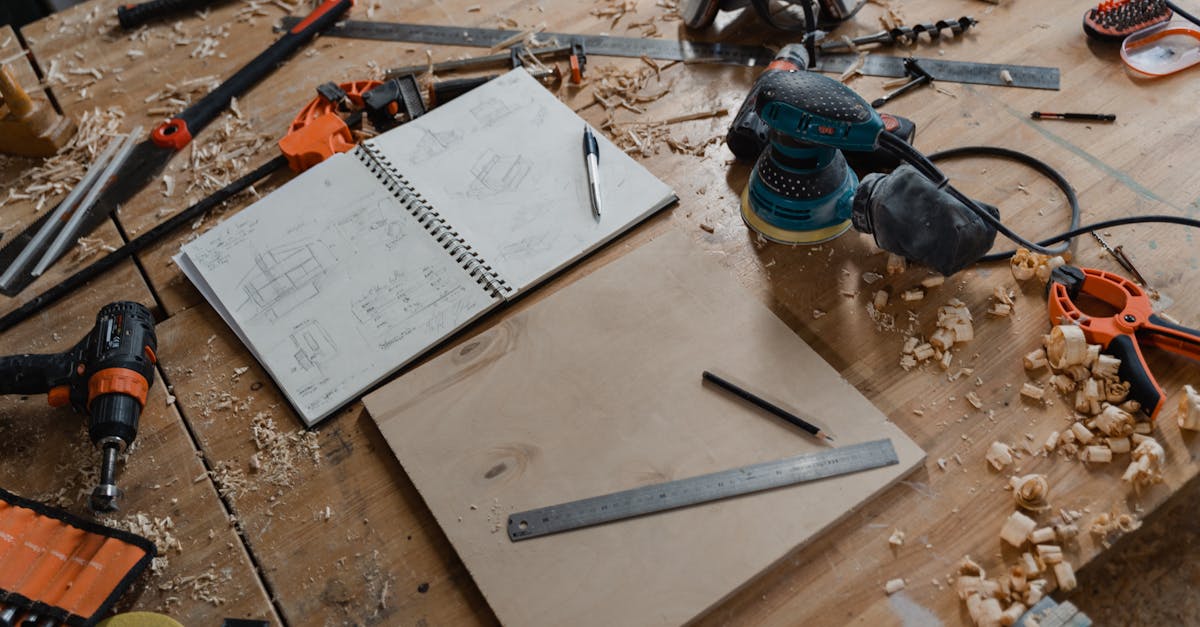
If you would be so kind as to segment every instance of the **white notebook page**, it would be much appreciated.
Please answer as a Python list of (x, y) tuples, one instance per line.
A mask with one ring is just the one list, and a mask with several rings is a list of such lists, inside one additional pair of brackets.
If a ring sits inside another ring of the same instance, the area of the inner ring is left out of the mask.
[(269, 372), (308, 424), (317, 422), (500, 301), (459, 266), (353, 153), (339, 154), (293, 180), (184, 247), (177, 262)]
[(464, 237), (511, 287), (521, 292), (675, 200), (671, 189), (597, 131), (603, 211), (599, 222), (592, 215), (582, 145), (584, 121), (522, 69), (516, 69), (439, 107), (435, 111), (367, 142), (390, 161), (393, 167)]

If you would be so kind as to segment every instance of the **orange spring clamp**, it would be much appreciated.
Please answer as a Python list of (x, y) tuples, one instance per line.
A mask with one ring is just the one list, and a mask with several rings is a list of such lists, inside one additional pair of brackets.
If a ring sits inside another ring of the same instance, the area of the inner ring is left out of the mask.
[[(290, 168), (296, 172), (302, 172), (337, 153), (347, 152), (355, 147), (356, 141), (350, 128), (338, 113), (339, 104), (320, 95), (303, 108), (292, 122), (286, 135), (279, 143), (280, 150), (287, 157)], [(338, 86), (346, 95), (354, 106), (362, 108), (364, 94), (379, 85), (380, 81), (365, 80), (343, 83)]]
[[(1051, 324), (1077, 324), (1083, 331), (1087, 342), (1100, 345), (1104, 352), (1122, 360), (1117, 373), (1120, 379), (1130, 384), (1129, 397), (1139, 403), (1143, 412), (1152, 420), (1156, 419), (1165, 402), (1165, 395), (1146, 364), (1141, 347), (1150, 346), (1200, 361), (1200, 332), (1168, 321), (1154, 312), (1149, 296), (1135, 283), (1118, 275), (1097, 269), (1064, 265), (1054, 270), (1048, 284), (1048, 306)], [(1089, 301), (1090, 305), (1104, 309), (1104, 314), (1090, 315), (1079, 306)]]

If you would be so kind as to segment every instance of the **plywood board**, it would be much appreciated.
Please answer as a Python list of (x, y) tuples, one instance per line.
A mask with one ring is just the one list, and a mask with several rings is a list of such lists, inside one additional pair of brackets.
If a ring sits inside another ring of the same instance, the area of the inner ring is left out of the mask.
[[(691, 620), (919, 464), (924, 453), (784, 324), (681, 236), (673, 233), (652, 242), (453, 349), (364, 399), (369, 411), (501, 621), (514, 625), (672, 625)], [(811, 413), (841, 445), (890, 437), (902, 462), (897, 466), (513, 544), (504, 532), (508, 513), (818, 450), (821, 446), (796, 429), (700, 382), (704, 368), (747, 382), (785, 405)]]

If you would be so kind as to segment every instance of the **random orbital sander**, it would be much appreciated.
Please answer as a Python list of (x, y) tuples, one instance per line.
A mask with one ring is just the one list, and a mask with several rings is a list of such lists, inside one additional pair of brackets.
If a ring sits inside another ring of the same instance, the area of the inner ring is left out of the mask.
[[(811, 71), (766, 71), (755, 84), (754, 111), (770, 131), (768, 147), (759, 156), (742, 197), (741, 215), (748, 226), (769, 240), (790, 244), (815, 244), (835, 238), (853, 226), (858, 231), (873, 234), (878, 247), (929, 266), (948, 276), (979, 260), (992, 247), (999, 225), (997, 208), (971, 200), (950, 185), (939, 169), (896, 132), (887, 132), (889, 125), (863, 98), (841, 82)], [(882, 153), (892, 154), (900, 165), (889, 173), (872, 172), (860, 180), (847, 165), (847, 156)]]

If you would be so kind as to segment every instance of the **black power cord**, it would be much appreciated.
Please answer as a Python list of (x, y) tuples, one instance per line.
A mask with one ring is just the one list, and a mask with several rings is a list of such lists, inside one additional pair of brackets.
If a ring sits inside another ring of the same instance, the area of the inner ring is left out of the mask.
[[(1150, 223), (1168, 223), (1200, 228), (1200, 220), (1178, 216), (1154, 215), (1129, 216), (1080, 226), (1080, 211), (1076, 194), (1064, 177), (1052, 167), (1026, 154), (1002, 148), (985, 146), (969, 146), (947, 150), (927, 156), (900, 138), (888, 133), (880, 133), (879, 145), (911, 165), (937, 185), (966, 206), (981, 219), (1009, 239), (1023, 247), (1042, 254), (1055, 255), (1065, 251), (1071, 239), (1079, 235), (1102, 229), (1133, 224)], [(1071, 227), (1067, 232), (1060, 233), (1035, 243), (1017, 234), (990, 213), (949, 184), (948, 178), (933, 163), (933, 159), (946, 159), (965, 156), (997, 156), (1014, 159), (1028, 165), (1050, 178), (1066, 195), (1071, 208)], [(1007, 251), (983, 256), (979, 261), (996, 261), (1010, 258), (1016, 251)], [(1065, 245), (1053, 249), (1046, 246), (1061, 242)]]
[[(965, 146), (932, 153), (926, 157), (930, 162), (972, 156), (983, 156), (998, 157), (1023, 163), (1047, 177), (1063, 192), (1070, 209), (1069, 231), (1077, 229), (1080, 225), (1081, 211), (1077, 195), (1073, 188), (1061, 173), (1051, 166), (1026, 153), (1000, 147), (986, 146)], [(1044, 249), (1054, 256), (1067, 252), (1070, 246), (1068, 241), (1051, 238), (1036, 242), (1040, 246), (1046, 247), (1057, 242), (1064, 242), (1059, 246)], [(1009, 258), (1016, 252), (1014, 250), (986, 255), (981, 261), (996, 261)]]

